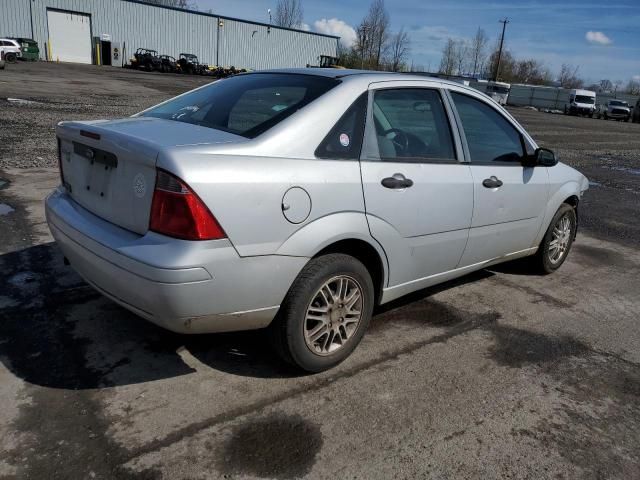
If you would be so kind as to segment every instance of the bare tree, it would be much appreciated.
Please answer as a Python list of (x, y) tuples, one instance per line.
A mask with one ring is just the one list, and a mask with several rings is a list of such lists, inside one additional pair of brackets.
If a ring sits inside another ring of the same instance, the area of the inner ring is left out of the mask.
[(303, 25), (303, 8), (300, 0), (278, 0), (275, 10), (274, 21), (275, 25), (288, 28), (297, 28)]
[(454, 57), (455, 61), (456, 73), (463, 76), (465, 68), (465, 63), (468, 57), (469, 46), (467, 41), (462, 39), (455, 42)]
[(600, 81), (599, 86), (599, 90), (602, 92), (609, 92), (613, 90), (613, 83), (608, 79), (604, 79)]
[(640, 95), (640, 79), (636, 80), (638, 79), (632, 78), (634, 79), (629, 80), (625, 89), (627, 94), (634, 95)]
[(569, 64), (562, 64), (560, 73), (558, 77), (558, 81), (561, 87), (569, 89), (582, 87), (584, 85), (584, 81), (577, 76), (579, 66), (573, 66)]
[(402, 27), (398, 33), (396, 33), (391, 36), (390, 45), (390, 66), (391, 70), (395, 72), (400, 71), (402, 66), (404, 66), (407, 56), (410, 50), (410, 39), (408, 34)]
[(450, 37), (447, 42), (443, 48), (441, 62), (440, 61), (439, 73), (447, 75), (453, 75), (456, 67), (456, 41)]
[(529, 59), (525, 60), (520, 60), (516, 62), (513, 77), (509, 81), (520, 83), (539, 85), (546, 85), (552, 83), (552, 75), (542, 62), (534, 59)]
[(363, 58), (369, 67), (377, 69), (380, 67), (381, 59), (386, 52), (388, 46), (389, 36), (389, 28), (390, 20), (384, 4), (384, 0), (373, 0), (367, 15), (361, 23), (358, 29), (360, 40), (360, 46)]
[(486, 51), (489, 39), (485, 31), (479, 27), (475, 35), (471, 40), (471, 43), (469, 47), (469, 55), (470, 59), (469, 63), (471, 75), (475, 75), (482, 72), (487, 55)]

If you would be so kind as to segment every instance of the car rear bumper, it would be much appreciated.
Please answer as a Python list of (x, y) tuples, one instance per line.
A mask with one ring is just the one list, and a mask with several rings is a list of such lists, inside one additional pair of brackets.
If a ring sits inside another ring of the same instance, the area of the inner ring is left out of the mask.
[(151, 232), (141, 236), (120, 228), (97, 217), (78, 205), (61, 188), (46, 198), (46, 217), (53, 236), (73, 268), (91, 285), (106, 296), (138, 315), (164, 328), (181, 333), (205, 333), (265, 328), (274, 317), (289, 287), (308, 259), (300, 257), (268, 256), (241, 258), (229, 241), (192, 242), (174, 239)]

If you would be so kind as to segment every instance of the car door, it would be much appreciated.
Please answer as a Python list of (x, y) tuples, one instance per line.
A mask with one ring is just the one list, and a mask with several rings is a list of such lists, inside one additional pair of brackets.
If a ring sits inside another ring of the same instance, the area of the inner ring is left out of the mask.
[(541, 227), (548, 198), (548, 173), (545, 167), (524, 166), (526, 158), (531, 151), (523, 134), (503, 112), (489, 101), (466, 92), (451, 90), (450, 95), (462, 128), (462, 134), (474, 184), (474, 209), (468, 243), (460, 263), (462, 267), (524, 251), (531, 248)]
[(371, 234), (384, 247), (389, 263), (389, 286), (388, 299), (428, 285), (436, 275), (456, 268), (465, 247), (472, 215), (473, 187), (469, 166), (462, 162), (462, 146), (451, 124), (451, 111), (441, 90), (435, 86), (430, 88), (419, 82), (381, 82), (370, 85), (369, 104), (363, 149), (361, 156), (361, 169), (366, 212)]

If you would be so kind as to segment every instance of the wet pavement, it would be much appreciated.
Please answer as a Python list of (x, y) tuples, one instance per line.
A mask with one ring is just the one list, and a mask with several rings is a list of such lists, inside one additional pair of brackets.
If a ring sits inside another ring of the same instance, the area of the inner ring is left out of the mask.
[(589, 176), (592, 185), (580, 208), (580, 233), (566, 264), (552, 276), (529, 275), (518, 263), (494, 267), (413, 295), (378, 310), (361, 345), (350, 358), (334, 370), (317, 375), (302, 375), (277, 360), (261, 332), (196, 336), (174, 335), (142, 320), (94, 292), (66, 267), (45, 226), (42, 199), (58, 182), (52, 127), (63, 118), (100, 118), (129, 114), (203, 82), (202, 78), (147, 74), (92, 67), (17, 64), (1, 79), (0, 96), (41, 102), (37, 104), (4, 101), (0, 106), (0, 122), (10, 121), (18, 133), (0, 131), (0, 204), (13, 210), (0, 216), (0, 466), (0, 478), (432, 478), (631, 479), (640, 477), (640, 257), (638, 246), (640, 196), (640, 125), (552, 115), (521, 109), (512, 110), (536, 139)]

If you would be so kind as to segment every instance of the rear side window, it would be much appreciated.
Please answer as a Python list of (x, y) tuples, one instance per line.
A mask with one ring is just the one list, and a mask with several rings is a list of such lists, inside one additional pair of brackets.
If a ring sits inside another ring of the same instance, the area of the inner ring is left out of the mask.
[(354, 102), (336, 124), (318, 147), (315, 152), (316, 157), (324, 159), (358, 159), (361, 151), (368, 97), (366, 91)]
[(463, 94), (451, 92), (459, 116), (461, 120), (471, 157), (471, 163), (512, 162), (521, 162), (523, 157), (523, 143), (521, 135), (509, 121), (493, 108), (485, 103)]
[(188, 123), (221, 130), (251, 138), (258, 136), (324, 94), (340, 82), (336, 79), (311, 75), (289, 74), (248, 74), (217, 81), (205, 87), (188, 93), (149, 110), (141, 115)]

